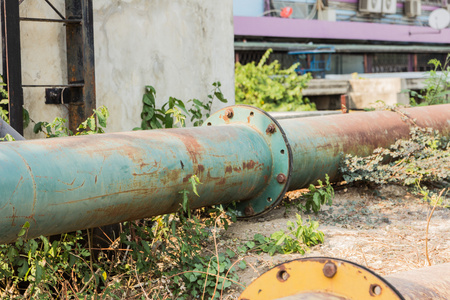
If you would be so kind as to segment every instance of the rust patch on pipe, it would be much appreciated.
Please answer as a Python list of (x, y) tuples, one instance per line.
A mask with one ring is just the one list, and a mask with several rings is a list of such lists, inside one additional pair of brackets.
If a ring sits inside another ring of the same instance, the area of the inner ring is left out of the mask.
[[(81, 188), (85, 185), (86, 180), (84, 178), (84, 181), (77, 187), (73, 188), (69, 188), (65, 190), (55, 190), (54, 192), (60, 193), (64, 193), (69, 191), (73, 191)], [(73, 184), (75, 181), (74, 179), (74, 181)]]
[(229, 124), (230, 123), (230, 119), (233, 118), (234, 114), (234, 111), (232, 107), (228, 108), (225, 112), (224, 115), (220, 115), (219, 118), (222, 118), (226, 124)]
[(187, 183), (192, 176), (192, 174), (189, 174), (183, 178), (183, 183)]
[(243, 169), (246, 169), (251, 170), (251, 169), (255, 168), (256, 164), (257, 163), (252, 160), (250, 160), (250, 161), (246, 163), (244, 161), (243, 164)]

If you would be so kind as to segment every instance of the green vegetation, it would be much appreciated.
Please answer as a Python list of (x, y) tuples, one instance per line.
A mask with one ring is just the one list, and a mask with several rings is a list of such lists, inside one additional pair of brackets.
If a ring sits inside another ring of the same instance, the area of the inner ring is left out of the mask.
[(314, 103), (310, 103), (308, 99), (302, 96), (303, 89), (307, 87), (308, 82), (313, 77), (309, 74), (299, 76), (295, 71), (298, 65), (297, 63), (285, 70), (281, 69), (280, 63), (276, 60), (269, 64), (266, 63), (273, 49), (268, 49), (260, 61), (256, 66), (254, 62), (243, 65), (237, 63), (235, 69), (235, 88), (236, 104), (242, 104), (253, 105), (267, 111), (305, 111), (316, 110)]
[(328, 174), (326, 174), (325, 184), (320, 180), (318, 180), (318, 187), (314, 186), (315, 185), (310, 184), (308, 193), (303, 196), (306, 200), (305, 204), (302, 208), (307, 212), (314, 211), (315, 213), (319, 212), (322, 205), (331, 205), (334, 197), (334, 190), (330, 183)]
[(443, 64), (438, 60), (434, 58), (427, 63), (433, 65), (433, 70), (428, 72), (428, 77), (425, 82), (425, 88), (418, 93), (414, 91), (409, 91), (411, 96), (410, 101), (411, 106), (420, 106), (450, 103), (449, 91), (450, 85), (449, 77), (450, 73), (450, 53)]
[(3, 76), (0, 75), (0, 81), (1, 79), (0, 86), (0, 118), (9, 123), (8, 110), (8, 102), (9, 104), (8, 98), (8, 94), (6, 90), (4, 88), (6, 85), (6, 83), (4, 83)]
[(258, 252), (264, 252), (273, 255), (277, 253), (285, 254), (296, 253), (304, 254), (309, 251), (309, 247), (324, 243), (324, 233), (318, 229), (319, 223), (310, 219), (308, 223), (303, 224), (302, 217), (298, 214), (296, 214), (296, 222), (288, 221), (287, 224), (287, 231), (282, 230), (275, 232), (269, 237), (265, 237), (259, 233), (254, 236), (254, 241), (246, 244), (247, 247), (252, 250)]
[(347, 155), (342, 162), (340, 170), (348, 183), (358, 181), (379, 184), (394, 183), (409, 186), (416, 186), (420, 184), (426, 184), (438, 187), (444, 187), (450, 185), (450, 146), (449, 139), (441, 136), (437, 131), (412, 126), (409, 140), (399, 140), (389, 147), (376, 149), (372, 155), (366, 157), (362, 157)]
[[(61, 235), (56, 241), (43, 236), (36, 239), (26, 240), (27, 232), (30, 226), (28, 222), (23, 226), (18, 239), (14, 244), (0, 246), (0, 289), (2, 296), (10, 298), (18, 297), (44, 299), (83, 297), (109, 298), (120, 299), (141, 298), (142, 294), (151, 295), (153, 299), (172, 297), (183, 299), (202, 295), (217, 299), (223, 290), (238, 282), (235, 273), (236, 268), (245, 268), (245, 263), (232, 264), (229, 258), (235, 255), (231, 252), (219, 253), (216, 245), (213, 250), (207, 247), (215, 241), (216, 233), (221, 222), (228, 224), (228, 219), (221, 207), (190, 212), (188, 199), (189, 191), (185, 190), (180, 193), (180, 209), (175, 213), (136, 222), (127, 222), (122, 225), (123, 229), (118, 240), (111, 241), (111, 247), (103, 249), (93, 248), (90, 239), (91, 230), (87, 230), (87, 236), (80, 231), (74, 233)], [(192, 192), (196, 195), (196, 185), (201, 184), (195, 175), (190, 178)]]
[(46, 135), (47, 138), (61, 137), (77, 135), (88, 135), (104, 133), (107, 125), (107, 120), (109, 116), (109, 112), (105, 106), (101, 106), (99, 109), (95, 110), (93, 114), (80, 124), (75, 133), (72, 132), (67, 126), (68, 121), (66, 119), (58, 117), (51, 122), (40, 122), (36, 123), (33, 130), (35, 134), (42, 132)]
[(143, 110), (141, 114), (141, 127), (134, 128), (134, 130), (143, 130), (163, 128), (173, 128), (175, 125), (180, 124), (179, 126), (184, 127), (186, 117), (190, 117), (190, 120), (194, 126), (201, 126), (204, 120), (210, 116), (213, 100), (217, 99), (223, 103), (227, 103), (228, 101), (223, 95), (220, 88), (222, 83), (214, 81), (212, 93), (207, 96), (208, 100), (205, 104), (197, 99), (192, 99), (186, 102), (188, 103), (192, 103), (192, 107), (186, 110), (186, 104), (181, 100), (171, 97), (169, 99), (161, 108), (156, 108), (156, 89), (152, 86), (146, 86), (146, 91), (143, 96)]
[[(0, 75), (0, 118), (4, 120), (5, 122), (10, 123), (9, 117), (8, 104), (9, 104), (8, 93), (5, 89), (6, 83), (4, 83), (3, 77), (4, 76)], [(25, 109), (23, 109), (23, 124), (24, 128), (28, 127), (29, 123), (30, 123), (30, 119), (28, 111)]]

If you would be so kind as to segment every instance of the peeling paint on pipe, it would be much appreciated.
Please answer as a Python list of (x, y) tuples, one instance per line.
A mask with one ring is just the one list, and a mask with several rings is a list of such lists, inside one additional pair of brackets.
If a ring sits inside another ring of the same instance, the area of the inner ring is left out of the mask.
[(173, 212), (179, 208), (181, 189), (191, 190), (188, 180), (195, 173), (203, 183), (197, 187), (201, 197), (190, 195), (191, 207), (195, 208), (254, 198), (265, 183), (264, 178), (270, 174), (271, 154), (259, 133), (244, 126), (223, 127), (145, 131), (6, 143), (0, 144), (0, 229), (0, 242), (5, 243), (14, 241), (22, 225), (28, 220), (31, 225), (28, 236), (49, 235), (105, 225)]
[[(56, 234), (153, 216), (176, 211), (180, 203), (179, 190), (190, 189), (189, 178), (196, 173), (202, 183), (198, 188), (200, 197), (190, 195), (191, 208), (231, 203), (238, 200), (241, 216), (251, 217), (269, 211), (281, 201), (285, 191), (304, 187), (329, 174), (332, 179), (337, 179), (339, 162), (344, 154), (369, 155), (376, 147), (387, 147), (397, 139), (409, 137), (409, 127), (398, 113), (386, 111), (382, 112), (360, 113), (277, 121), (258, 109), (246, 106), (235, 106), (218, 112), (205, 122), (205, 127), (145, 131), (4, 143), (0, 143), (0, 244), (14, 241), (22, 225), (28, 220), (31, 225), (28, 237)], [(421, 126), (437, 128), (445, 135), (450, 135), (450, 104), (404, 110)]]

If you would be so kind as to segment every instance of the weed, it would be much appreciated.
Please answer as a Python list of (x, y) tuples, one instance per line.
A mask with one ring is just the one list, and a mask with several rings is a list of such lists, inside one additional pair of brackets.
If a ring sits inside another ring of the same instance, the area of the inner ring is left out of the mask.
[(450, 73), (450, 53), (443, 64), (437, 59), (432, 59), (427, 63), (433, 65), (433, 70), (428, 72), (428, 77), (425, 81), (425, 88), (419, 93), (413, 91), (409, 91), (411, 96), (410, 101), (411, 106), (419, 106), (441, 104), (450, 103), (450, 98), (448, 97), (450, 85), (449, 79)]
[(156, 108), (156, 89), (152, 86), (146, 86), (146, 91), (143, 97), (143, 110), (141, 114), (141, 127), (137, 127), (132, 130), (143, 130), (165, 128), (172, 128), (179, 123), (181, 127), (185, 127), (185, 117), (189, 117), (194, 126), (201, 126), (204, 120), (210, 116), (213, 101), (215, 98), (224, 103), (228, 102), (223, 95), (220, 88), (222, 83), (214, 81), (212, 93), (207, 96), (208, 100), (205, 104), (197, 99), (192, 99), (186, 102), (188, 103), (192, 103), (192, 107), (187, 110), (185, 103), (181, 100), (172, 97), (171, 96), (167, 102), (163, 104), (161, 108)]
[[(140, 298), (139, 294), (145, 294), (154, 299), (173, 297), (179, 299), (186, 299), (192, 297), (200, 297), (219, 298), (222, 292), (233, 284), (239, 285), (236, 268), (245, 268), (245, 262), (231, 263), (235, 253), (231, 251), (220, 252), (216, 243), (216, 236), (219, 226), (226, 218), (225, 213), (221, 207), (217, 207), (210, 211), (192, 212), (189, 207), (189, 198), (190, 192), (198, 198), (197, 187), (200, 182), (195, 175), (190, 178), (191, 190), (181, 191), (180, 209), (175, 213), (136, 222), (127, 222), (122, 225), (122, 231), (117, 241), (112, 241), (109, 248), (91, 248), (89, 240), (84, 237), (81, 231), (61, 235), (56, 241), (42, 236), (36, 239), (26, 240), (27, 233), (30, 225), (27, 221), (20, 232), (18, 240), (13, 244), (0, 246), (0, 295), (10, 298), (17, 296), (42, 299), (65, 298)], [(207, 248), (214, 241), (214, 249)], [(199, 212), (208, 219), (199, 218)], [(93, 256), (94, 250), (97, 255)]]
[(310, 184), (309, 188), (309, 192), (303, 196), (306, 200), (305, 205), (299, 204), (299, 208), (300, 208), (309, 213), (311, 210), (316, 213), (319, 212), (322, 205), (331, 205), (334, 197), (334, 190), (330, 183), (328, 174), (326, 174), (325, 185), (321, 180), (317, 180), (319, 185), (317, 188), (315, 185)]
[(10, 134), (6, 134), (3, 138), (0, 138), (0, 141), (15, 141), (14, 136), (13, 138)]
[(431, 219), (435, 210), (439, 203), (442, 203), (442, 196), (446, 189), (442, 189), (439, 194), (438, 196), (433, 196), (432, 198), (432, 202), (435, 202), (430, 204), (433, 205), (433, 206), (430, 212), (427, 217), (427, 223), (425, 241), (425, 251), (427, 260), (430, 266), (432, 265), (429, 257), (428, 248), (428, 239), (429, 227)]
[[(76, 135), (89, 135), (101, 133), (104, 133), (104, 129), (107, 125), (107, 120), (109, 116), (109, 112), (105, 106), (101, 106), (98, 110), (94, 110), (93, 114), (80, 124), (75, 134), (67, 128), (67, 121), (66, 119), (58, 117), (51, 122), (40, 122), (36, 123), (33, 130), (35, 134), (42, 132), (46, 135), (47, 138), (62, 137)], [(98, 125), (96, 121), (96, 120), (98, 120)]]
[(296, 222), (288, 221), (287, 224), (287, 231), (281, 230), (274, 233), (269, 237), (266, 237), (261, 234), (256, 234), (253, 240), (248, 242), (244, 245), (242, 245), (237, 249), (242, 253), (249, 251), (264, 252), (273, 255), (277, 253), (285, 254), (296, 253), (304, 254), (309, 251), (309, 247), (324, 243), (324, 235), (322, 231), (318, 230), (319, 223), (310, 219), (307, 223), (304, 224), (302, 218), (299, 214), (296, 214)]
[(6, 86), (6, 82), (5, 84), (4, 81), (3, 76), (0, 75), (0, 99), (1, 97), (0, 104), (0, 118), (9, 123), (8, 110), (8, 105), (9, 101), (8, 98), (8, 94), (4, 87)]

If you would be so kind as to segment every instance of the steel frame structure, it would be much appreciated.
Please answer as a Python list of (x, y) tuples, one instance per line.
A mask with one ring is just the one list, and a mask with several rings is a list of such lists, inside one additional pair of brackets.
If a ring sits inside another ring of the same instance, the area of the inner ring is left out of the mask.
[[(26, 17), (20, 17), (19, 6), (22, 1), (14, 0), (1, 0), (2, 45), (3, 55), (3, 73), (9, 96), (10, 125), (23, 135), (23, 88), (46, 88), (46, 104), (59, 104), (64, 103), (69, 105), (69, 126), (72, 131), (91, 114), (96, 105), (95, 92), (95, 68), (92, 0), (65, 0), (65, 16), (48, 0), (44, 0), (53, 11), (58, 15), (59, 19), (50, 19)], [(68, 79), (66, 84), (22, 85), (22, 76), (20, 34), (20, 22), (44, 22), (59, 23), (66, 26), (67, 65)]]

